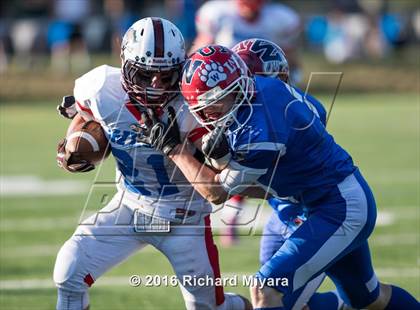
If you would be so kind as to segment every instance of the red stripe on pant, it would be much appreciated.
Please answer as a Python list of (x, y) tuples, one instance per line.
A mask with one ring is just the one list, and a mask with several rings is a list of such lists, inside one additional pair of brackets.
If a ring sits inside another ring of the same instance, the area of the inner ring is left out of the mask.
[[(206, 216), (204, 220), (205, 220), (205, 240), (207, 252), (210, 263), (213, 270), (214, 278), (221, 278), (220, 271), (218, 251), (217, 247), (214, 242), (212, 232), (211, 225), (210, 216)], [(216, 306), (222, 305), (225, 300), (223, 286), (215, 286), (215, 290)]]
[(84, 281), (90, 288), (94, 282), (95, 282), (93, 278), (90, 273), (88, 274), (84, 277)]
[(240, 195), (235, 195), (231, 197), (229, 201), (238, 203), (242, 203), (244, 199), (244, 197)]

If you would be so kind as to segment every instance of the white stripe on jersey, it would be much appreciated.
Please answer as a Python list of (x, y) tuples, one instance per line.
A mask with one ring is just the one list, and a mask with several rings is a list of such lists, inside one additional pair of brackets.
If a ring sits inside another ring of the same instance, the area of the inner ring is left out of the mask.
[(280, 143), (264, 142), (260, 142), (256, 143), (252, 143), (238, 146), (236, 150), (239, 151), (263, 150), (274, 151), (280, 151), (281, 155), (279, 156), (283, 156), (286, 152), (286, 148), (285, 144)]
[(219, 175), (219, 180), (221, 184), (225, 191), (231, 194), (239, 194), (252, 184), (255, 183), (258, 178), (266, 173), (268, 169), (259, 169), (247, 167), (241, 165), (235, 161), (230, 161), (229, 165), (224, 169), (223, 169)]

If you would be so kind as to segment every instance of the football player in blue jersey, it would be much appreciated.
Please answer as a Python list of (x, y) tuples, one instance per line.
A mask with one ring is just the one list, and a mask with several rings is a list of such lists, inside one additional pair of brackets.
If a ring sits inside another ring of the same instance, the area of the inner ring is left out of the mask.
[(355, 308), (379, 309), (418, 309), (419, 305), (415, 298), (401, 288), (380, 283), (373, 270), (367, 239), (373, 230), (376, 218), (376, 206), (372, 192), (349, 154), (335, 142), (315, 112), (313, 98), (277, 79), (256, 76), (252, 78), (247, 67), (238, 55), (227, 48), (216, 45), (209, 45), (195, 52), (189, 59), (184, 67), (181, 85), (181, 91), (189, 105), (190, 110), (201, 124), (210, 128), (225, 127), (233, 160), (219, 173), (201, 164), (180, 141), (175, 119), (171, 116), (167, 124), (155, 120), (152, 128), (137, 138), (148, 140), (157, 149), (169, 156), (199, 193), (208, 200), (217, 204), (222, 203), (235, 194), (267, 199), (269, 195), (276, 197), (288, 197), (305, 205), (308, 210), (307, 219), (284, 243), (278, 251), (261, 267), (256, 276), (257, 283), (250, 288), (254, 309), (285, 309), (283, 297), (300, 289), (311, 280), (324, 272), (332, 279), (344, 301)]
[[(302, 204), (279, 199), (273, 197), (267, 201), (273, 209), (272, 213), (264, 227), (260, 245), (260, 262), (262, 266), (274, 255), (288, 237), (302, 224), (306, 217)], [(253, 39), (243, 40), (231, 49), (238, 54), (245, 63), (253, 75), (259, 75), (277, 78), (289, 84), (289, 64), (283, 51), (277, 44), (265, 39)], [(302, 309), (305, 304), (312, 310), (333, 310), (342, 309), (344, 306), (343, 302), (336, 291), (321, 293), (315, 293), (325, 277), (325, 273), (323, 273), (298, 290), (285, 296), (284, 303), (287, 309)], [(227, 164), (231, 157), (228, 148), (222, 149), (215, 149), (215, 146), (224, 146), (217, 139), (221, 139), (222, 135), (218, 134), (217, 130), (214, 130), (203, 139), (207, 145), (203, 145), (204, 150), (211, 149), (213, 154), (218, 154), (218, 158), (207, 158), (207, 163), (214, 168), (221, 171)], [(319, 101), (313, 100), (314, 106), (319, 117), (322, 123), (326, 126), (327, 113), (324, 107)], [(233, 197), (239, 197), (243, 200), (239, 194)], [(230, 203), (225, 202), (225, 207)], [(232, 224), (239, 221), (233, 220)]]
[[(273, 211), (264, 227), (262, 237), (260, 243), (260, 262), (262, 266), (273, 256), (286, 240), (306, 219), (304, 208), (301, 203), (293, 203), (287, 200), (282, 200), (274, 197), (268, 200), (269, 205), (273, 208)], [(242, 41), (233, 47), (231, 50), (238, 54), (245, 63), (253, 75), (259, 75), (276, 78), (286, 83), (290, 83), (289, 74), (289, 65), (284, 52), (277, 44), (265, 39), (255, 38)], [(325, 273), (323, 273), (292, 294), (286, 296), (284, 302), (288, 309), (302, 309), (305, 303), (312, 310), (337, 310), (344, 306), (342, 300), (336, 291), (321, 293), (314, 293), (325, 278)], [(326, 126), (327, 118), (327, 113), (323, 105), (318, 101), (313, 99), (312, 101), (321, 122)], [(228, 153), (229, 149), (223, 150), (218, 150), (219, 154), (223, 154), (224, 162), (226, 162), (227, 157), (223, 153)]]

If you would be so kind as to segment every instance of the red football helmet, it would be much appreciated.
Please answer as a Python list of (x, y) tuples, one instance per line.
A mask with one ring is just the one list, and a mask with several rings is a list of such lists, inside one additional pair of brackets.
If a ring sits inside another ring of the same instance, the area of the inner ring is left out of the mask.
[[(208, 45), (193, 53), (187, 61), (184, 67), (181, 82), (181, 92), (189, 105), (189, 109), (201, 124), (205, 126), (216, 126), (229, 123), (230, 118), (236, 120), (234, 116), (237, 109), (245, 103), (250, 105), (252, 111), (251, 100), (254, 94), (254, 81), (246, 65), (238, 55), (227, 48), (219, 45)], [(205, 109), (209, 108), (231, 94), (235, 95), (233, 101), (229, 103), (229, 109), (223, 112), (223, 115), (218, 115), (216, 119), (206, 114)]]
[(255, 38), (241, 41), (231, 49), (238, 54), (246, 64), (250, 70), (252, 74), (262, 75), (272, 77), (277, 77), (286, 82), (289, 76), (289, 65), (283, 50), (276, 44), (268, 40)]

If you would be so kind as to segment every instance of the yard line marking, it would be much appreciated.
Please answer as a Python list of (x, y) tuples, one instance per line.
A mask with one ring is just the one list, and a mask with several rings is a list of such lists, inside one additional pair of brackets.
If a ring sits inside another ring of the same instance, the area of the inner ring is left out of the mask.
[(417, 184), (420, 180), (418, 172), (416, 169), (405, 169), (401, 170), (394, 170), (391, 172), (376, 172), (372, 174), (367, 175), (366, 178), (369, 184), (379, 185), (406, 184)]
[(16, 220), (8, 219), (4, 219), (0, 220), (0, 231), (6, 232), (17, 231), (38, 231), (61, 230), (71, 228), (75, 228), (78, 223), (78, 217), (48, 217), (42, 218), (28, 218)]
[[(10, 197), (55, 196), (79, 194), (84, 194), (88, 192), (92, 184), (91, 182), (77, 181), (68, 179), (45, 180), (35, 175), (0, 175), (0, 194), (3, 196)], [(409, 171), (408, 170), (398, 174), (394, 172), (392, 174), (392, 179), (389, 174), (373, 175), (368, 177), (369, 182), (376, 185), (391, 184), (417, 184), (419, 181), (419, 176), (417, 172)]]
[(26, 246), (10, 247), (1, 247), (1, 251), (0, 258), (3, 259), (7, 259), (7, 258), (15, 260), (20, 257), (28, 257), (32, 258), (37, 257), (42, 257), (55, 256), (62, 245), (62, 244), (51, 245), (49, 244), (41, 244), (37, 245)]
[(393, 212), (387, 211), (380, 211), (377, 213), (376, 226), (387, 226), (392, 225), (395, 221), (395, 216)]
[(385, 246), (406, 245), (417, 245), (419, 240), (419, 238), (417, 234), (408, 234), (403, 233), (399, 234), (379, 234), (369, 239), (369, 245), (374, 246), (382, 246), (387, 247)]
[[(52, 279), (39, 279), (28, 279), (0, 280), (0, 290), (18, 290), (46, 288), (44, 289), (56, 288)], [(378, 276), (382, 278), (417, 278), (419, 274), (420, 270), (419, 268), (410, 268), (376, 268), (375, 270)], [(125, 276), (119, 276), (107, 277), (107, 276), (100, 278), (95, 282), (94, 287), (119, 286), (125, 286), (129, 287), (129, 281), (130, 275)], [(221, 277), (226, 278), (250, 276), (253, 274), (251, 273), (244, 273), (240, 272), (236, 273), (229, 272), (231, 273), (223, 273)], [(142, 283), (146, 280), (144, 276), (141, 275)], [(160, 275), (164, 277), (164, 274)]]
[(43, 180), (37, 176), (29, 175), (23, 175), (19, 176), (0, 176), (0, 194), (3, 196), (20, 196), (18, 197), (27, 196), (33, 197), (36, 196), (53, 196), (85, 193), (90, 187), (87, 182), (83, 182), (71, 180)]

